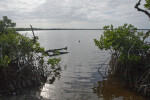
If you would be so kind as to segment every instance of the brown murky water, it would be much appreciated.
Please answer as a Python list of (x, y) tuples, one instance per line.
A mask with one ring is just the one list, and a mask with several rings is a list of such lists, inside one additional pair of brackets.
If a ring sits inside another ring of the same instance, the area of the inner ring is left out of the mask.
[[(123, 87), (122, 83), (115, 79), (110, 77), (106, 78), (107, 74), (105, 71), (101, 71), (101, 74), (99, 74), (98, 69), (103, 63), (104, 61), (110, 57), (109, 52), (107, 51), (100, 51), (94, 44), (93, 38), (99, 38), (102, 31), (94, 30), (85, 30), (68, 30), (64, 31), (60, 30), (56, 30), (54, 31), (35, 31), (35, 34), (39, 37), (41, 45), (45, 47), (47, 49), (52, 49), (57, 48), (68, 47), (68, 51), (69, 53), (64, 55), (58, 56), (62, 58), (61, 59), (60, 65), (62, 66), (61, 76), (56, 78), (55, 82), (53, 84), (49, 84), (49, 82), (46, 83), (42, 86), (40, 88), (32, 89), (25, 90), (21, 95), (7, 96), (0, 96), (0, 100), (150, 100), (150, 99), (146, 99), (141, 96), (138, 95), (133, 93), (127, 89)], [(28, 36), (30, 37), (32, 36), (31, 32), (29, 32)], [(106, 65), (105, 64), (101, 70), (105, 69)]]
[(96, 95), (100, 98), (104, 98), (104, 100), (147, 100), (145, 99), (141, 96), (140, 96), (137, 94), (132, 93), (131, 91), (124, 87), (123, 83), (122, 83), (118, 80), (112, 77), (108, 77), (108, 80), (100, 81), (98, 82), (98, 86), (94, 87), (93, 90), (95, 94), (98, 94)]

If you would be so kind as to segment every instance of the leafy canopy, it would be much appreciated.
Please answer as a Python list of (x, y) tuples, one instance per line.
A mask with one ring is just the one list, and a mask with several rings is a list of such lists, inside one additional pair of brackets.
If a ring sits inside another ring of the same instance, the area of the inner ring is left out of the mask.
[(5, 34), (12, 33), (17, 33), (15, 29), (14, 28), (16, 25), (16, 23), (12, 22), (10, 18), (9, 20), (7, 16), (3, 16), (3, 18), (4, 19), (0, 20), (0, 34), (1, 36), (4, 32)]
[[(14, 29), (13, 28), (17, 25), (11, 21), (11, 20), (6, 17), (8, 16), (4, 16), (2, 20), (0, 20), (0, 67), (8, 67), (11, 62), (11, 64), (14, 63), (19, 62), (27, 59), (29, 62), (36, 59), (32, 56), (34, 55), (38, 55), (40, 52), (40, 59), (39, 64), (41, 64), (45, 63), (44, 57), (46, 57), (45, 51), (43, 47), (41, 47), (39, 43), (33, 39), (31, 39), (25, 36), (20, 34)], [(52, 58), (49, 61), (48, 59), (46, 63), (51, 65), (52, 66), (58, 65), (60, 59)]]
[(143, 32), (138, 32), (136, 28), (132, 25), (125, 24), (122, 26), (117, 27), (119, 28), (113, 28), (113, 25), (107, 26), (104, 27), (104, 33), (105, 34), (101, 35), (100, 40), (94, 39), (95, 45), (99, 47), (100, 50), (110, 50), (112, 54), (116, 56), (120, 61), (127, 62), (138, 62), (141, 58), (141, 53), (138, 51), (142, 50), (146, 52), (150, 47), (150, 46), (146, 45), (142, 38), (144, 36)]
[(150, 0), (144, 0), (147, 2), (144, 4), (145, 8), (147, 8), (149, 11), (150, 9)]

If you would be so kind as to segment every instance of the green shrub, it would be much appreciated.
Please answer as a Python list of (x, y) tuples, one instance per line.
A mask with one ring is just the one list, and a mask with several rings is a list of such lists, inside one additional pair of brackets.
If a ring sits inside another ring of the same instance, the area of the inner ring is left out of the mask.
[(124, 24), (123, 26), (119, 26), (118, 28), (113, 28), (113, 25), (109, 26), (106, 26), (102, 29), (104, 29), (104, 33), (105, 34), (101, 35), (100, 40), (94, 39), (95, 45), (99, 47), (99, 49), (103, 50), (110, 50), (112, 55), (114, 55), (120, 62), (125, 63), (131, 63), (133, 64), (138, 62), (145, 56), (146, 52), (150, 47), (150, 46), (146, 44), (143, 40), (144, 35), (143, 32), (139, 32), (138, 33), (137, 28), (136, 29), (133, 25), (129, 24), (131, 25)]
[[(60, 59), (55, 58), (53, 59), (52, 59), (48, 56), (45, 53), (45, 51), (43, 47), (42, 48), (38, 42), (36, 37), (31, 38), (31, 39), (25, 36), (18, 33), (14, 28), (16, 24), (11, 22), (10, 18), (9, 20), (6, 16), (2, 18), (4, 19), (2, 20), (0, 20), (0, 80), (4, 80), (0, 82), (0, 92), (8, 91), (6, 92), (9, 93), (15, 92), (22, 89), (23, 88), (31, 86), (36, 86), (46, 81), (46, 80), (49, 74), (54, 75), (59, 71), (62, 69), (58, 66)], [(48, 69), (52, 68), (51, 69), (51, 70)]]

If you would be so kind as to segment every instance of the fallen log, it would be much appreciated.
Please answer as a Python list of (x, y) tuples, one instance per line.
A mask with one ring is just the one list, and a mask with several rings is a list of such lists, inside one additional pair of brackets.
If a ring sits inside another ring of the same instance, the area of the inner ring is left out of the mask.
[(56, 49), (54, 49), (46, 50), (45, 53), (49, 52), (53, 52), (61, 50), (67, 50), (67, 47), (64, 48)]
[[(67, 50), (67, 47), (64, 48), (57, 49), (53, 49), (47, 50), (44, 52), (49, 56), (55, 56), (63, 54), (66, 54), (70, 52), (60, 52), (60, 50)], [(50, 54), (51, 53), (53, 54)]]

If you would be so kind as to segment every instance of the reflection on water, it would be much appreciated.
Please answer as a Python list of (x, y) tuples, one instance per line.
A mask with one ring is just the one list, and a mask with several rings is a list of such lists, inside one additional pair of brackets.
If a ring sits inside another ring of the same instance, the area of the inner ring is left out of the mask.
[[(25, 92), (20, 95), (16, 95), (9, 97), (4, 96), (0, 96), (0, 100), (53, 100), (146, 100), (141, 97), (134, 94), (125, 89), (118, 81), (112, 78), (107, 78), (109, 79), (102, 77), (108, 75), (104, 72), (102, 72), (102, 76), (100, 75), (98, 71), (99, 67), (103, 64), (106, 59), (110, 58), (109, 52), (105, 51), (100, 51), (95, 45), (93, 39), (95, 38), (99, 38), (102, 31), (100, 30), (90, 30), (92, 31), (86, 30), (58, 30), (60, 31), (56, 30), (54, 31), (35, 31), (35, 35), (37, 35), (42, 46), (43, 46), (47, 49), (45, 50), (51, 49), (62, 48), (67, 46), (69, 54), (60, 55), (59, 57), (61, 58), (60, 66), (62, 66), (62, 70), (60, 74), (61, 76), (48, 79), (47, 83), (44, 84), (41, 88), (35, 89), (26, 90)], [(32, 35), (31, 32), (28, 32), (29, 37), (33, 36)], [(104, 65), (102, 69), (106, 67), (105, 65)], [(55, 80), (54, 83), (51, 79)]]
[(107, 80), (99, 81), (97, 85), (97, 87), (96, 85), (93, 89), (93, 93), (98, 94), (96, 95), (100, 98), (104, 98), (104, 100), (145, 100), (144, 98), (135, 94), (134, 94), (125, 88), (122, 83), (115, 78), (111, 77), (107, 77), (109, 78)]

